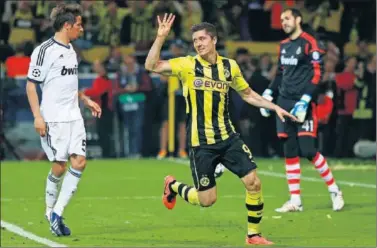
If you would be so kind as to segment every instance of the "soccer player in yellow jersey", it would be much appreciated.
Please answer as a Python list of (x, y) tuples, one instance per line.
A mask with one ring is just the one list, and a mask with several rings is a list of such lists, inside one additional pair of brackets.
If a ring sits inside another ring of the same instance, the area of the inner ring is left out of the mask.
[(256, 166), (251, 152), (236, 132), (229, 118), (228, 105), (229, 98), (228, 93), (230, 87), (236, 90), (248, 104), (272, 110), (284, 121), (284, 116), (296, 121), (295, 117), (276, 105), (266, 100), (252, 90), (244, 79), (237, 64), (234, 60), (220, 56), (216, 50), (217, 35), (215, 26), (207, 22), (192, 26), (192, 38), (197, 55), (176, 58), (165, 61), (160, 60), (160, 52), (165, 39), (168, 35), (175, 17), (171, 14), (166, 14), (162, 20), (157, 16), (159, 26), (156, 38), (146, 59), (145, 66), (147, 70), (166, 75), (178, 76), (182, 83), (183, 93), (186, 100), (187, 128), (189, 147), (190, 164), (195, 187), (191, 187), (178, 181), (172, 176), (167, 176), (165, 180), (163, 202), (169, 210), (175, 206), (177, 194), (190, 204), (208, 207), (214, 204), (216, 200), (216, 184), (214, 173), (216, 165), (220, 162), (240, 178), (246, 189), (246, 204), (248, 215), (248, 226), (246, 244), (273, 244), (261, 236), (260, 227), (264, 203), (261, 188), (261, 182), (256, 173)]

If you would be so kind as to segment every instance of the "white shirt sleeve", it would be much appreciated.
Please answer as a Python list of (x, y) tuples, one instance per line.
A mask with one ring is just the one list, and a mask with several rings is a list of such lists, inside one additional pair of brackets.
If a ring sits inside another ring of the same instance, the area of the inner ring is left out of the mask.
[(43, 83), (50, 68), (51, 64), (48, 58), (48, 51), (46, 51), (43, 47), (39, 46), (34, 49), (34, 50), (31, 56), (31, 59), (28, 72), (27, 79), (29, 81), (39, 84)]

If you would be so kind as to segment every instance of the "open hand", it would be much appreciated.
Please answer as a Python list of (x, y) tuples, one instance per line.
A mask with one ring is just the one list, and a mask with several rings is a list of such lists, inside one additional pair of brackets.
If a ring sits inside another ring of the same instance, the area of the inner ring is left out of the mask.
[(168, 16), (165, 12), (164, 16), (165, 17), (161, 20), (159, 16), (157, 16), (158, 23), (159, 27), (158, 26), (157, 36), (163, 37), (167, 37), (170, 31), (170, 30), (175, 18), (175, 15), (171, 14), (171, 12)]
[(293, 115), (278, 106), (276, 106), (275, 111), (278, 116), (281, 120), (283, 122), (285, 122), (285, 118), (283, 117), (288, 117), (292, 120), (296, 122), (300, 122), (299, 121), (296, 116)]
[(95, 102), (90, 99), (88, 99), (84, 101), (85, 106), (89, 108), (91, 111), (92, 112), (92, 116), (100, 118), (101, 116), (102, 111), (99, 105)]

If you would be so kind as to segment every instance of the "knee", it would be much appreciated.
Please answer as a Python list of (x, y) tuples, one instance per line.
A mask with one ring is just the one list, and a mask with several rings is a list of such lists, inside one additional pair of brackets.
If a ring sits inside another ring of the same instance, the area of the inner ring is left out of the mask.
[(251, 192), (257, 192), (261, 190), (261, 182), (259, 178), (255, 174), (253, 175), (248, 176), (244, 182), (246, 189)]
[(216, 202), (217, 198), (216, 196), (213, 197), (199, 198), (200, 204), (202, 207), (209, 207), (211, 206)]
[(86, 166), (86, 158), (84, 156), (80, 156), (74, 155), (71, 160), (72, 168), (73, 168), (80, 171), (84, 171), (84, 170)]

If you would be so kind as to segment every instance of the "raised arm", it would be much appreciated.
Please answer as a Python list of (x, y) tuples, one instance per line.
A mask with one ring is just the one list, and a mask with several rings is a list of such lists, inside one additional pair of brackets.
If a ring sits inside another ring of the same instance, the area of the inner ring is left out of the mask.
[(160, 54), (162, 46), (165, 40), (168, 35), (175, 18), (175, 15), (171, 14), (165, 14), (162, 22), (159, 16), (157, 16), (158, 26), (157, 36), (149, 52), (145, 62), (145, 68), (146, 70), (155, 72), (160, 74), (169, 75), (172, 73), (172, 69), (168, 61), (164, 60), (160, 60)]

